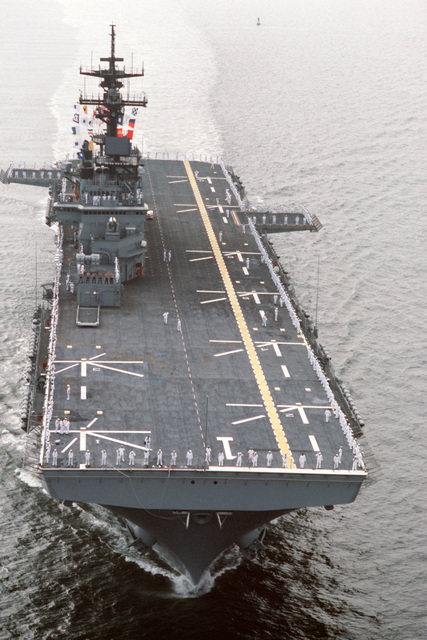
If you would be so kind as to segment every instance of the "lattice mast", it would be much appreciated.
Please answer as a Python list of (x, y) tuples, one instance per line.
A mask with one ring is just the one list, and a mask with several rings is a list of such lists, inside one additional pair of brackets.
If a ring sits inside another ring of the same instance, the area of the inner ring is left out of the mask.
[(99, 86), (103, 88), (104, 92), (102, 97), (91, 97), (81, 94), (79, 100), (81, 104), (92, 105), (97, 105), (96, 117), (104, 122), (107, 128), (107, 136), (117, 137), (117, 132), (119, 119), (124, 113), (124, 106), (139, 106), (146, 107), (148, 102), (144, 93), (139, 94), (127, 95), (125, 99), (119, 90), (123, 87), (122, 79), (144, 76), (144, 70), (142, 66), (140, 70), (133, 70), (126, 72), (125, 66), (122, 68), (117, 67), (116, 63), (124, 61), (124, 58), (116, 57), (115, 52), (115, 25), (111, 25), (111, 49), (110, 56), (100, 58), (100, 62), (108, 62), (108, 68), (94, 68), (86, 69), (80, 68), (80, 74), (101, 79)]

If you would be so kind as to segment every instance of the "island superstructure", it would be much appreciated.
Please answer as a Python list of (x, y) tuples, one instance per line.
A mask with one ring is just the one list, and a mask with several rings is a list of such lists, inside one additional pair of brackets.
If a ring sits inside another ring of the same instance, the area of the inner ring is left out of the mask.
[(245, 554), (262, 546), (265, 524), (294, 509), (353, 502), (367, 474), (357, 439), (362, 422), (346, 390), (334, 375), (328, 354), (318, 343), (316, 329), (297, 303), (288, 278), (266, 234), (290, 231), (318, 232), (322, 225), (303, 207), (251, 208), (239, 178), (219, 158), (142, 154), (121, 129), (126, 109), (147, 106), (145, 94), (122, 96), (123, 79), (143, 76), (143, 69), (125, 71), (115, 53), (115, 31), (112, 25), (110, 54), (97, 69), (81, 69), (82, 74), (100, 79), (100, 96), (80, 95), (80, 103), (101, 126), (84, 144), (77, 159), (64, 161), (46, 170), (11, 167), (2, 180), (50, 187), (46, 222), (59, 228), (55, 281), (46, 294), (49, 304), (36, 314), (34, 347), (23, 427), (41, 432), (40, 471), (48, 492), (59, 501), (100, 504), (125, 520), (135, 545), (143, 552), (164, 548), (176, 567), (197, 583), (218, 555), (235, 542)]

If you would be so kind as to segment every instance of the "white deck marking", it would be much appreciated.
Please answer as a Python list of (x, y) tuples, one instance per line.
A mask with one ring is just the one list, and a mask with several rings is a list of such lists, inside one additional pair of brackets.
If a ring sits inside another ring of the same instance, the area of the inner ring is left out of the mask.
[[(210, 339), (209, 342), (220, 343), (235, 343), (240, 344), (243, 342), (240, 340), (226, 340), (214, 339)], [(262, 406), (261, 404), (260, 406)]]
[(123, 373), (128, 375), (142, 378), (145, 377), (144, 374), (141, 374), (109, 366), (104, 365), (97, 361), (96, 365), (100, 368), (117, 372)]
[[(302, 421), (305, 424), (309, 424), (309, 422), (307, 416), (305, 412), (305, 408), (312, 408), (306, 406), (304, 407), (300, 405), (277, 405), (280, 413), (287, 412), (295, 410), (298, 410), (299, 413)], [(280, 408), (280, 407), (284, 407), (285, 408)]]
[(248, 269), (244, 266), (245, 267), (242, 267), (243, 272), (247, 277), (249, 274), (249, 273)]
[(225, 217), (223, 217), (223, 222), (226, 224), (228, 224), (228, 219)]
[(317, 441), (314, 435), (308, 435), (309, 439), (314, 451), (316, 452), (320, 451)]
[(81, 386), (81, 394), (80, 399), (85, 400), (87, 399), (87, 387), (85, 386)]
[(229, 355), (240, 352), (242, 352), (245, 350), (242, 348), (238, 349), (236, 349), (231, 351), (223, 352), (214, 354), (214, 357), (218, 357), (222, 356)]
[(266, 418), (266, 415), (264, 414), (259, 414), (259, 415), (248, 418), (243, 419), (235, 421), (232, 422), (233, 425), (237, 425), (253, 421), (264, 418)]
[(186, 250), (187, 253), (200, 253), (211, 254), (213, 253), (212, 250)]
[(227, 297), (220, 297), (222, 298), (218, 298), (209, 300), (201, 301), (200, 304), (204, 304), (213, 303), (215, 302), (227, 300)]
[(210, 177), (208, 177), (207, 180), (208, 184), (212, 185), (212, 181)]
[(209, 256), (207, 257), (197, 258), (193, 258), (188, 261), (190, 262), (201, 261), (208, 260), (212, 260), (213, 258), (213, 256)]
[(210, 188), (213, 193), (215, 193), (215, 189), (212, 185)]
[[(56, 370), (55, 373), (58, 374), (73, 368), (76, 367), (77, 367), (78, 363), (77, 362), (73, 364), (66, 367), (65, 368)], [(62, 361), (56, 361), (58, 363)]]
[(103, 435), (102, 434), (102, 433), (98, 431), (98, 432), (93, 431), (86, 434), (106, 440), (129, 446), (133, 448), (137, 448), (146, 451), (148, 447), (140, 445), (139, 445), (132, 442), (127, 442), (119, 439), (113, 438)]
[[(262, 320), (266, 314), (265, 314), (264, 310), (259, 310), (259, 313), (261, 317)], [(259, 346), (265, 346), (264, 344), (260, 345), (258, 345), (260, 344), (255, 342), (256, 345)]]
[(231, 441), (233, 441), (233, 437), (231, 437), (217, 436), (217, 440), (221, 442), (223, 446), (225, 457), (228, 460), (232, 460), (236, 458), (237, 456), (232, 455), (230, 444)]
[(290, 378), (290, 374), (286, 365), (281, 365), (281, 367), (284, 377), (289, 378)]
[(89, 429), (98, 419), (96, 416), (91, 422), (86, 425), (86, 429)]
[(61, 453), (65, 453), (77, 440), (79, 438), (75, 437), (74, 439), (70, 441), (70, 442), (65, 448), (61, 450)]
[(226, 403), (226, 406), (245, 407), (261, 407), (264, 405), (262, 404), (244, 403)]
[(86, 360), (82, 360), (81, 365), (81, 377), (86, 377), (87, 375), (87, 362)]
[(86, 427), (82, 427), (80, 431), (80, 451), (86, 451), (87, 447), (86, 436)]
[(182, 179), (172, 180), (169, 180), (169, 184), (174, 184), (188, 182), (188, 179), (186, 178)]
[(240, 251), (236, 251), (236, 255), (239, 261), (239, 262), (243, 262), (244, 260)]
[(189, 209), (185, 209), (177, 210), (176, 213), (181, 213), (192, 212), (197, 211), (197, 208), (187, 208)]
[[(99, 354), (95, 356), (93, 356), (90, 358), (88, 359), (91, 361), (101, 357), (107, 354), (106, 353), (106, 352)], [(102, 347), (98, 347), (96, 348), (100, 348)]]
[(223, 290), (196, 290), (197, 293), (201, 293), (218, 294), (223, 294), (227, 293)]

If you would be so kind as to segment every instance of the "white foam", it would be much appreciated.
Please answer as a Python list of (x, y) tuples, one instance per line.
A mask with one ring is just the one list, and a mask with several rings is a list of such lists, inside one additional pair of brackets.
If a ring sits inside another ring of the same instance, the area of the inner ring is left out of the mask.
[(40, 477), (33, 473), (27, 470), (17, 468), (19, 469), (15, 469), (15, 475), (23, 482), (28, 486), (35, 488), (42, 488), (42, 483)]

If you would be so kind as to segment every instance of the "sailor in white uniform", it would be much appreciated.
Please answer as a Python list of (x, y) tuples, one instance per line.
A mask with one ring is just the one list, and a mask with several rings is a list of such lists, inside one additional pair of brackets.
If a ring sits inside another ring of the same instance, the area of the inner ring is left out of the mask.
[(73, 466), (73, 453), (72, 449), (70, 449), (68, 455), (68, 466)]
[(249, 461), (252, 461), (252, 457), (254, 453), (254, 451), (252, 447), (248, 450), (248, 455)]
[(86, 466), (90, 466), (90, 461), (91, 455), (89, 450), (86, 450), (85, 455), (85, 464)]
[(167, 325), (168, 321), (168, 317), (169, 313), (168, 312), (164, 312), (163, 315), (164, 324)]
[(134, 466), (135, 462), (135, 453), (132, 449), (129, 453), (129, 466)]
[(325, 412), (325, 421), (328, 423), (331, 416), (332, 415), (330, 410), (328, 409), (326, 409)]
[(66, 389), (67, 397), (67, 401), (69, 401), (71, 396), (71, 388), (69, 384), (68, 383)]
[(341, 463), (342, 457), (342, 447), (339, 447), (338, 453), (337, 456), (338, 454), (338, 459), (339, 463)]
[(149, 465), (149, 450), (145, 450), (144, 453), (144, 465), (147, 466)]
[(319, 451), (317, 452), (316, 453), (316, 469), (320, 469), (322, 463), (323, 457), (320, 451)]
[(272, 462), (273, 458), (273, 455), (270, 449), (266, 455), (267, 467), (271, 467)]
[(287, 454), (285, 453), (283, 454), (282, 455), (282, 466), (283, 468), (287, 468)]
[(187, 466), (192, 466), (193, 456), (192, 450), (190, 448), (187, 452), (186, 457)]
[(101, 466), (106, 466), (107, 458), (107, 453), (105, 449), (101, 451)]
[(61, 421), (59, 417), (57, 417), (55, 421), (55, 433), (58, 433), (60, 431)]
[(121, 448), (120, 448), (116, 450), (116, 465), (119, 465), (121, 462)]
[(340, 454), (336, 453), (333, 459), (334, 465), (334, 469), (338, 469), (339, 468), (340, 458), (339, 460), (339, 455)]
[(162, 466), (163, 462), (162, 461), (162, 450), (160, 447), (157, 452), (157, 466)]
[(209, 465), (211, 462), (211, 447), (208, 445), (205, 450), (205, 460)]
[(171, 466), (176, 466), (177, 460), (177, 454), (175, 450), (174, 449), (171, 453)]
[(255, 450), (252, 456), (252, 463), (253, 467), (257, 467), (258, 458), (258, 454)]
[(304, 468), (305, 463), (306, 461), (306, 457), (304, 453), (303, 453), (299, 456), (299, 460), (300, 468)]
[(221, 450), (218, 455), (218, 464), (219, 466), (223, 466), (224, 462), (224, 454)]
[(242, 463), (243, 453), (239, 451), (237, 454), (236, 466), (242, 467)]
[(56, 449), (54, 449), (54, 451), (52, 453), (52, 464), (53, 466), (57, 466), (58, 457), (58, 453)]

